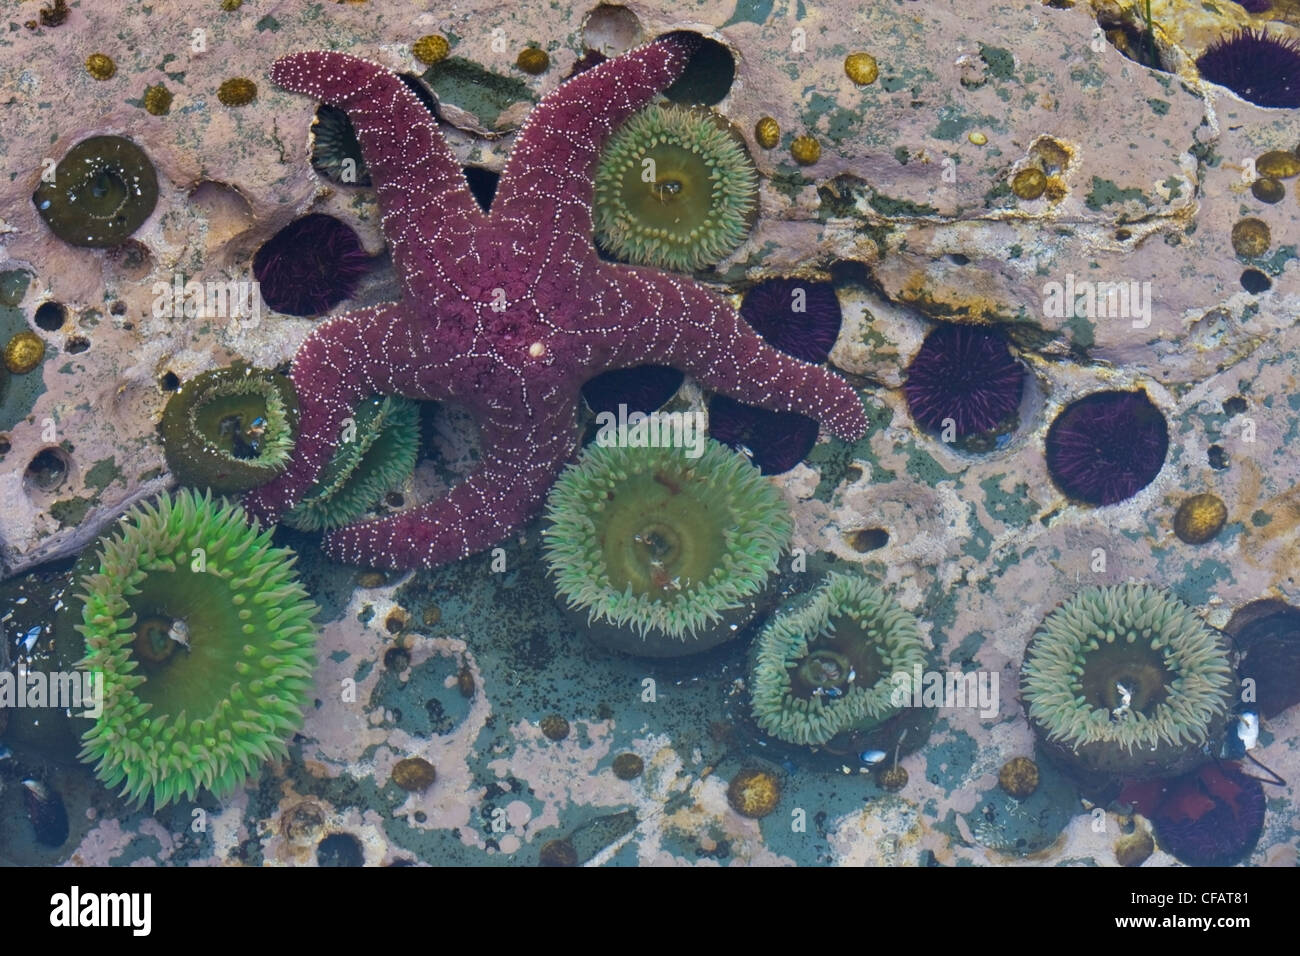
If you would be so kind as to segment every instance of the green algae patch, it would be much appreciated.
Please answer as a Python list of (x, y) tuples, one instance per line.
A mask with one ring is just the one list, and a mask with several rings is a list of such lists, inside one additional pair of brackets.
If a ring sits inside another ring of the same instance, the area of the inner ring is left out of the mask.
[(1130, 201), (1139, 201), (1145, 206), (1151, 205), (1145, 194), (1138, 188), (1123, 189), (1111, 181), (1093, 175), (1091, 188), (1085, 198), (1085, 205), (1096, 212), (1108, 205)]
[(1285, 269), (1286, 264), (1297, 257), (1296, 246), (1292, 245), (1287, 245), (1281, 247), (1269, 257), (1265, 258), (1244, 259), (1269, 275), (1275, 277), (1281, 275)]
[(97, 492), (102, 492), (108, 485), (122, 477), (120, 469), (116, 466), (115, 458), (111, 457), (96, 462), (85, 474), (84, 483), (87, 488), (92, 488)]
[(14, 269), (0, 273), (0, 306), (15, 307), (20, 304), (27, 290), (30, 279), (30, 274), (24, 270)]
[(1015, 78), (1015, 62), (1013, 54), (1005, 48), (980, 43), (980, 56), (988, 68), (990, 75), (999, 80), (1010, 80)]
[(1070, 331), (1071, 339), (1074, 345), (1081, 349), (1091, 348), (1095, 343), (1095, 325), (1084, 316), (1076, 315), (1063, 324)]
[(49, 512), (62, 526), (73, 526), (81, 524), (96, 502), (94, 497), (78, 497), (57, 501), (50, 505)]
[(1179, 598), (1195, 607), (1207, 604), (1220, 582), (1231, 582), (1235, 580), (1233, 573), (1224, 562), (1208, 559), (1195, 565), (1189, 564), (1183, 572), (1175, 590)]
[(1011, 494), (1001, 489), (1001, 482), (1008, 476), (998, 473), (978, 483), (985, 494), (985, 508), (989, 515), (1007, 524), (1020, 527), (1029, 525), (1040, 509), (1040, 505), (1029, 493), (1029, 486), (1023, 482), (1016, 483)]
[(775, 0), (739, 0), (730, 19), (719, 26), (723, 28), (745, 22), (761, 25), (767, 22), (771, 15), (775, 4)]
[(893, 416), (882, 406), (878, 414), (868, 414), (868, 432), (860, 439), (852, 444), (837, 440), (817, 444), (810, 452), (806, 460), (809, 465), (819, 470), (819, 482), (812, 495), (817, 499), (828, 504), (834, 492), (846, 478), (850, 469), (858, 461), (869, 462), (871, 469), (871, 479), (874, 484), (894, 480), (896, 476), (894, 472), (882, 468), (876, 463), (871, 444), (872, 437), (878, 432), (888, 427)]
[(810, 180), (803, 172), (801, 167), (797, 167), (790, 164), (781, 164), (767, 179), (767, 184), (791, 200), (795, 200), (803, 188), (807, 186)]
[(867, 201), (871, 208), (881, 215), (889, 218), (934, 216), (938, 214), (938, 209), (926, 203), (918, 203), (907, 200), (893, 198), (874, 191)]
[(806, 114), (809, 121), (805, 124), (809, 129), (820, 122), (820, 118), (825, 117), (826, 138), (834, 142), (856, 139), (860, 134), (863, 117), (859, 112), (840, 106), (834, 98), (815, 91), (809, 96)]
[[(0, 380), (3, 384), (0, 388), (0, 431), (9, 431), (30, 413), (40, 395), (46, 390), (43, 375), (44, 361), (49, 361), (56, 351), (47, 344), (44, 359), (41, 365), (29, 372), (21, 374), (10, 374), (0, 367)], [(0, 305), (0, 344), (8, 342), (10, 338), (20, 332), (30, 331), (21, 309)]]
[(950, 141), (955, 141), (969, 130), (976, 122), (974, 118), (964, 113), (958, 112), (948, 108), (944, 108), (939, 111), (939, 122), (929, 133), (935, 139)]
[(955, 479), (961, 472), (949, 472), (932, 456), (914, 443), (910, 450), (905, 468), (906, 472), (914, 478), (929, 486), (933, 487), (942, 481)]

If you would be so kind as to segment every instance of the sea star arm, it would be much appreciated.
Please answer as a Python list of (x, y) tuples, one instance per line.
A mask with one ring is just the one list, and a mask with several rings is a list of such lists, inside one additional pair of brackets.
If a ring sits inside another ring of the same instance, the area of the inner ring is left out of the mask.
[(336, 529), (325, 536), (325, 551), (329, 556), (344, 563), (377, 568), (429, 568), (460, 559), (498, 543), (535, 515), (553, 481), (572, 453), (576, 443), (576, 428), (571, 406), (557, 406), (546, 422), (524, 421), (507, 414), (479, 420), (479, 438), (485, 454), (478, 468), (442, 497), (406, 511)]
[(486, 220), (469, 191), (464, 175), (427, 109), (395, 73), (369, 61), (337, 52), (309, 51), (278, 58), (271, 70), (271, 80), (287, 90), (308, 95), (344, 110), (353, 125), (376, 190), (382, 214), (382, 227), (406, 294), (437, 301), (442, 287), (438, 280), (447, 280), (446, 264), (453, 261), (462, 239)]
[(441, 400), (451, 397), (457, 379), (451, 372), (457, 361), (453, 346), (440, 338), (431, 324), (407, 313), (399, 304), (388, 304), (350, 312), (319, 324), (306, 338), (295, 355), (290, 375), (300, 400), (299, 431), (289, 469), (270, 482), (250, 491), (243, 501), (248, 512), (266, 522), (273, 522), (299, 501), (312, 486), (345, 434), (345, 425), (360, 401), (375, 395), (399, 394), (423, 400)]
[(577, 75), (548, 95), (528, 117), (511, 152), (492, 205), (492, 221), (500, 223), (518, 222), (527, 236), (536, 233), (538, 223), (545, 223), (543, 239), (553, 242), (575, 236), (589, 253), (592, 230), (591, 210), (597, 161), (607, 138), (621, 124), (679, 76), (698, 41), (688, 34), (668, 34), (650, 43)]
[(650, 363), (668, 365), (694, 376), (704, 387), (773, 411), (797, 412), (815, 419), (838, 437), (854, 442), (866, 433), (868, 423), (860, 397), (844, 379), (821, 366), (793, 358), (767, 344), (728, 303), (698, 284), (682, 278), (635, 267), (607, 267), (613, 274), (614, 295), (608, 301), (619, 308), (601, 308), (586, 321), (600, 324), (615, 316), (623, 329), (605, 337), (613, 345), (607, 359), (611, 368)]

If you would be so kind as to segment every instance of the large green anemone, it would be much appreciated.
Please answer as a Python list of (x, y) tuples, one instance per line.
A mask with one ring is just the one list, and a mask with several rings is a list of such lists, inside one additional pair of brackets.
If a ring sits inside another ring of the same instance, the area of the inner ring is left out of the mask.
[(1148, 585), (1130, 584), (1084, 589), (1048, 616), (1028, 644), (1021, 674), (1022, 700), (1031, 724), (1051, 753), (1088, 772), (1149, 776), (1179, 774), (1204, 760), (1202, 749), (1220, 738), (1233, 703), (1234, 667), (1228, 638), (1204, 624), (1192, 609), (1171, 595)]
[(136, 507), (125, 516), (117, 534), (101, 539), (95, 569), (80, 580), (85, 654), (78, 667), (101, 675), (104, 710), (83, 738), (81, 760), (95, 763), (97, 778), (139, 805), (152, 795), (156, 808), (183, 797), (191, 800), (201, 786), (220, 796), (242, 783), (261, 761), (286, 751), (283, 741), (300, 727), (302, 709), (311, 692), (316, 632), (312, 619), (316, 609), (294, 573), (294, 552), (271, 546), (271, 533), (249, 524), (241, 507), (187, 491)]
[(290, 380), (278, 373), (238, 364), (206, 372), (183, 384), (169, 400), (160, 423), (166, 461), (180, 484), (221, 493), (237, 493), (265, 484), (287, 468), (298, 427), (298, 402)]
[(343, 526), (358, 520), (390, 490), (405, 481), (414, 471), (420, 442), (419, 405), (412, 401), (395, 395), (363, 401), (354, 412), (354, 427), (348, 440), (341, 442), (312, 490), (281, 519), (284, 524), (302, 531), (320, 531)]
[(743, 140), (722, 117), (709, 110), (654, 104), (632, 117), (612, 135), (601, 157), (595, 179), (594, 227), (600, 244), (621, 260), (663, 269), (690, 271), (713, 265), (734, 251), (745, 240), (757, 212), (757, 173)]
[(899, 712), (894, 697), (905, 679), (909, 700), (915, 669), (924, 668), (928, 654), (916, 618), (876, 585), (859, 576), (833, 573), (803, 606), (777, 615), (760, 634), (751, 679), (751, 696), (754, 718), (764, 732), (792, 744), (822, 746), (842, 732), (870, 730)]
[(687, 457), (682, 448), (591, 446), (561, 475), (548, 498), (544, 553), (559, 596), (572, 608), (585, 612), (591, 636), (599, 642), (636, 655), (660, 657), (693, 654), (729, 640), (757, 611), (754, 599), (764, 588), (792, 532), (792, 523), (781, 495), (746, 458), (709, 439), (698, 459)]

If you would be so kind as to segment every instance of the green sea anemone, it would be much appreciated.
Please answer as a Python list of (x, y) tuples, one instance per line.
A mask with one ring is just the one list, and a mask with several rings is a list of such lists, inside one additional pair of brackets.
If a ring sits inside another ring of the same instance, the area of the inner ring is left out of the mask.
[(191, 800), (201, 786), (220, 796), (242, 783), (260, 761), (285, 752), (284, 740), (300, 727), (302, 706), (311, 693), (316, 633), (312, 620), (316, 609), (293, 571), (293, 551), (271, 547), (271, 533), (249, 524), (241, 507), (187, 491), (129, 511), (116, 535), (101, 539), (94, 571), (80, 580), (85, 654), (78, 667), (100, 675), (104, 710), (82, 740), (81, 760), (95, 764), (96, 777), (140, 806), (152, 794), (156, 808), (183, 797)]
[(238, 493), (268, 482), (287, 468), (298, 425), (298, 403), (291, 383), (284, 375), (239, 364), (205, 373), (186, 383), (172, 395), (163, 413), (161, 429), (167, 465), (182, 485), (209, 489), (218, 493)]
[(927, 652), (915, 617), (877, 586), (860, 576), (831, 573), (821, 587), (800, 607), (778, 614), (759, 635), (750, 686), (753, 715), (763, 732), (792, 744), (822, 746), (844, 731), (867, 731), (900, 712), (894, 699), (904, 674), (910, 699), (914, 670), (925, 667)]
[(311, 127), (311, 165), (320, 173), (336, 183), (366, 187), (372, 186), (372, 181), (362, 153), (355, 129), (345, 111), (323, 103), (318, 109)]
[(130, 139), (116, 136), (93, 136), (74, 145), (56, 166), (52, 181), (43, 180), (32, 197), (40, 216), (61, 240), (75, 246), (105, 248), (120, 245), (148, 219), (156, 205), (159, 189), (155, 168), (143, 150)]
[(616, 257), (631, 263), (689, 272), (715, 264), (735, 250), (745, 240), (757, 211), (757, 173), (743, 140), (721, 116), (709, 110), (656, 105), (637, 113), (614, 133), (603, 152), (595, 178), (595, 228), (597, 240)]
[(1046, 618), (1028, 645), (1021, 675), (1022, 700), (1032, 726), (1050, 753), (1087, 772), (1149, 777), (1181, 774), (1203, 760), (1202, 748), (1220, 739), (1233, 702), (1234, 666), (1228, 638), (1204, 624), (1191, 608), (1169, 594), (1147, 585), (1128, 584), (1082, 590)]
[(780, 494), (745, 458), (710, 439), (699, 458), (688, 458), (682, 448), (590, 446), (559, 478), (548, 499), (544, 555), (560, 596), (570, 608), (585, 612), (590, 635), (600, 643), (635, 655), (656, 657), (679, 656), (706, 650), (731, 638), (758, 611), (753, 598), (762, 591), (792, 531), (792, 522)]
[(283, 523), (298, 530), (319, 531), (343, 526), (359, 519), (390, 490), (405, 481), (414, 470), (420, 442), (419, 405), (411, 400), (395, 396), (363, 401), (354, 412), (355, 436), (340, 444), (312, 490), (281, 519)]

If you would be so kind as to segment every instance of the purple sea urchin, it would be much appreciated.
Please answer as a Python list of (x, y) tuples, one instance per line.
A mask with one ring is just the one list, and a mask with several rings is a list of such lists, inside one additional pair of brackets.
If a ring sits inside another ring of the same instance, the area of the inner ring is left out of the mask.
[(103, 712), (83, 738), (82, 761), (95, 763), (98, 779), (140, 805), (152, 794), (156, 808), (205, 788), (220, 796), (240, 784), (259, 762), (285, 750), (283, 741), (300, 726), (302, 705), (310, 692), (316, 634), (312, 619), (316, 609), (293, 572), (293, 552), (271, 546), (271, 534), (247, 523), (242, 508), (187, 491), (129, 511), (115, 536), (101, 539), (94, 572), (85, 577), (81, 626), (87, 652), (78, 667), (102, 675)]
[(1253, 681), (1254, 697), (1251, 701), (1265, 718), (1272, 718), (1300, 702), (1300, 611), (1280, 600), (1266, 599), (1252, 602), (1236, 610), (1224, 629), (1232, 636), (1241, 657), (1239, 668), (1243, 684), (1248, 680)]
[(1174, 780), (1137, 783), (1125, 788), (1119, 800), (1133, 804), (1152, 821), (1160, 846), (1185, 864), (1199, 866), (1226, 866), (1241, 862), (1254, 849), (1262, 832), (1266, 808), (1266, 799), (1259, 779), (1243, 772), (1238, 765), (1227, 761), (1206, 764)]
[(1085, 589), (1048, 615), (1029, 643), (1021, 673), (1021, 698), (1031, 725), (1051, 754), (1088, 772), (1143, 776), (1180, 774), (1204, 759), (1202, 749), (1221, 738), (1233, 700), (1235, 677), (1228, 639), (1204, 624), (1192, 609), (1171, 595), (1145, 585), (1127, 584)]
[(806, 458), (816, 442), (818, 431), (817, 423), (806, 416), (790, 412), (774, 412), (734, 400), (722, 394), (715, 394), (709, 401), (709, 434), (716, 440), (744, 452), (765, 475), (783, 474)]
[(253, 268), (263, 299), (270, 308), (285, 314), (297, 316), (313, 316), (322, 314), (353, 295), (360, 279), (367, 271), (369, 259), (355, 231), (339, 220), (326, 214), (312, 213), (288, 224), (259, 248), (254, 257)]
[(661, 407), (676, 393), (684, 378), (683, 373), (668, 366), (644, 365), (601, 373), (584, 384), (582, 390), (583, 397), (592, 411), (598, 414), (605, 412), (617, 414), (619, 404), (626, 405), (629, 412), (637, 411), (648, 413)]
[(1107, 505), (1128, 499), (1152, 482), (1163, 466), (1168, 448), (1168, 429), (1163, 415), (1142, 390), (1134, 391), (1099, 391), (1080, 398), (1065, 408), (1053, 422), (1048, 432), (1045, 445), (1047, 468), (1054, 482), (1069, 497), (1090, 505)]
[(741, 317), (770, 344), (788, 354), (812, 363), (825, 362), (838, 337), (842, 322), (841, 308), (833, 284), (790, 277), (769, 279), (759, 283), (746, 293), (741, 306)]
[(993, 429), (1016, 414), (1023, 394), (1025, 369), (1011, 354), (1004, 336), (996, 330), (965, 325), (944, 324), (931, 331), (908, 367), (904, 390), (912, 416), (920, 427), (932, 432), (942, 432), (948, 420), (952, 421), (953, 437), (959, 438)]
[(1274, 108), (1300, 108), (1300, 43), (1295, 38), (1274, 36), (1265, 30), (1256, 31), (1245, 29), (1218, 39), (1207, 48), (1196, 61), (1198, 70), (1205, 80), (1230, 89), (1246, 100), (1259, 106)]

